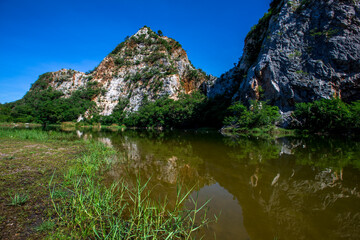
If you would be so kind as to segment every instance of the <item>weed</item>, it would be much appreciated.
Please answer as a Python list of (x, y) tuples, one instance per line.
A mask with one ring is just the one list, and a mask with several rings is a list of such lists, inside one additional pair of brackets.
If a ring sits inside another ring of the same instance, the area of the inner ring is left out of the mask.
[(292, 53), (290, 54), (289, 55), (290, 58), (301, 57), (302, 55), (302, 53), (300, 51), (296, 50)]
[(301, 75), (309, 75), (309, 73), (302, 70), (298, 70), (294, 73)]
[(67, 197), (69, 193), (68, 191), (63, 191), (65, 190), (56, 189), (58, 190), (54, 190), (53, 194), (53, 198), (55, 199), (59, 199)]
[(315, 37), (325, 36), (328, 40), (329, 39), (333, 36), (339, 32), (339, 30), (337, 29), (333, 29), (331, 28), (327, 30), (320, 31), (316, 28), (315, 28), (311, 30), (310, 31), (310, 36)]
[(27, 202), (29, 197), (27, 196), (29, 195), (24, 194), (20, 194), (16, 193), (13, 197), (11, 196), (10, 195), (11, 201), (12, 202), (8, 205), (15, 206), (22, 205)]
[(35, 226), (35, 230), (39, 232), (48, 231), (54, 228), (55, 224), (54, 222), (50, 221), (46, 221), (44, 222), (40, 225), (36, 227)]

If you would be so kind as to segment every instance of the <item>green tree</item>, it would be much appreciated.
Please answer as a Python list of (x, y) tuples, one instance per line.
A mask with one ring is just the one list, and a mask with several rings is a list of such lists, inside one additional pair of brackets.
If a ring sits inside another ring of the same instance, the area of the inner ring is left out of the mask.
[(338, 132), (346, 130), (355, 129), (360, 129), (360, 101), (354, 102), (352, 104), (348, 104), (337, 98), (333, 99), (323, 99), (315, 101), (311, 103), (297, 103), (295, 107), (294, 116), (297, 120), (298, 124), (296, 127), (302, 129), (306, 129), (313, 132)]
[(271, 106), (262, 101), (251, 101), (249, 108), (245, 106), (240, 102), (235, 103), (228, 108), (228, 116), (225, 118), (223, 123), (236, 129), (248, 129), (266, 127), (274, 125), (276, 121), (280, 118), (279, 110), (277, 106)]

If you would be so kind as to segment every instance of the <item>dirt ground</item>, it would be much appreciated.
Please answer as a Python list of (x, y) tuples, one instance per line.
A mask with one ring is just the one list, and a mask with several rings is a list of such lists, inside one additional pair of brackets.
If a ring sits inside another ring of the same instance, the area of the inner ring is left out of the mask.
[[(51, 218), (55, 216), (52, 204), (49, 195), (49, 182), (55, 172), (55, 181), (59, 180), (72, 159), (76, 158), (84, 151), (84, 147), (79, 143), (68, 141), (52, 141), (48, 142), (29, 140), (20, 140), (0, 138), (0, 239), (4, 240), (17, 239), (43, 239), (51, 230), (51, 226), (44, 226)], [(17, 195), (25, 198), (24, 203), (14, 203), (14, 197)]]

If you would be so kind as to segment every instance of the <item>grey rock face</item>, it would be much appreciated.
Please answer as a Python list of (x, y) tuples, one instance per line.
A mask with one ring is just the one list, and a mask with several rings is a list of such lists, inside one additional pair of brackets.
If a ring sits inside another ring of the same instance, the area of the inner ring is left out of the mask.
[[(240, 100), (246, 102), (250, 99), (261, 99), (268, 100), (270, 104), (277, 105), (283, 113), (293, 110), (296, 102), (310, 102), (322, 98), (339, 97), (348, 102), (360, 99), (360, 1), (340, 0), (311, 0), (303, 1), (295, 0), (291, 1), (277, 0), (277, 5), (272, 7), (272, 13), (264, 17), (256, 27), (257, 34), (250, 33), (245, 41), (244, 54), (237, 66), (216, 81), (210, 88), (208, 96), (212, 97), (218, 94), (224, 94), (235, 92), (232, 96), (234, 102)], [(258, 55), (254, 54), (254, 46), (260, 46)]]

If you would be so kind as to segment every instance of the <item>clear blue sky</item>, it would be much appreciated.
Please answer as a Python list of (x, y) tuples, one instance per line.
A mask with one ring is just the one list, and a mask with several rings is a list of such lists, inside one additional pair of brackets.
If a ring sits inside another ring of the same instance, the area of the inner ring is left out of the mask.
[(70, 68), (84, 72), (94, 68), (118, 43), (122, 42), (127, 35), (133, 35), (139, 28), (146, 25), (156, 32), (159, 28), (164, 34), (178, 41), (188, 53), (188, 57), (197, 68), (201, 68), (208, 73), (218, 76), (232, 67), (235, 62), (241, 57), (245, 36), (253, 25), (257, 23), (269, 7), (270, 0), (209, 0), (205, 1), (187, 0), (178, 1), (168, 0), (154, 0), (150, 1), (142, 0), (84, 1), (70, 0), (0, 0), (0, 103), (9, 102), (20, 99), (29, 89), (31, 84), (36, 81), (40, 74), (50, 71), (56, 71), (62, 68)]

